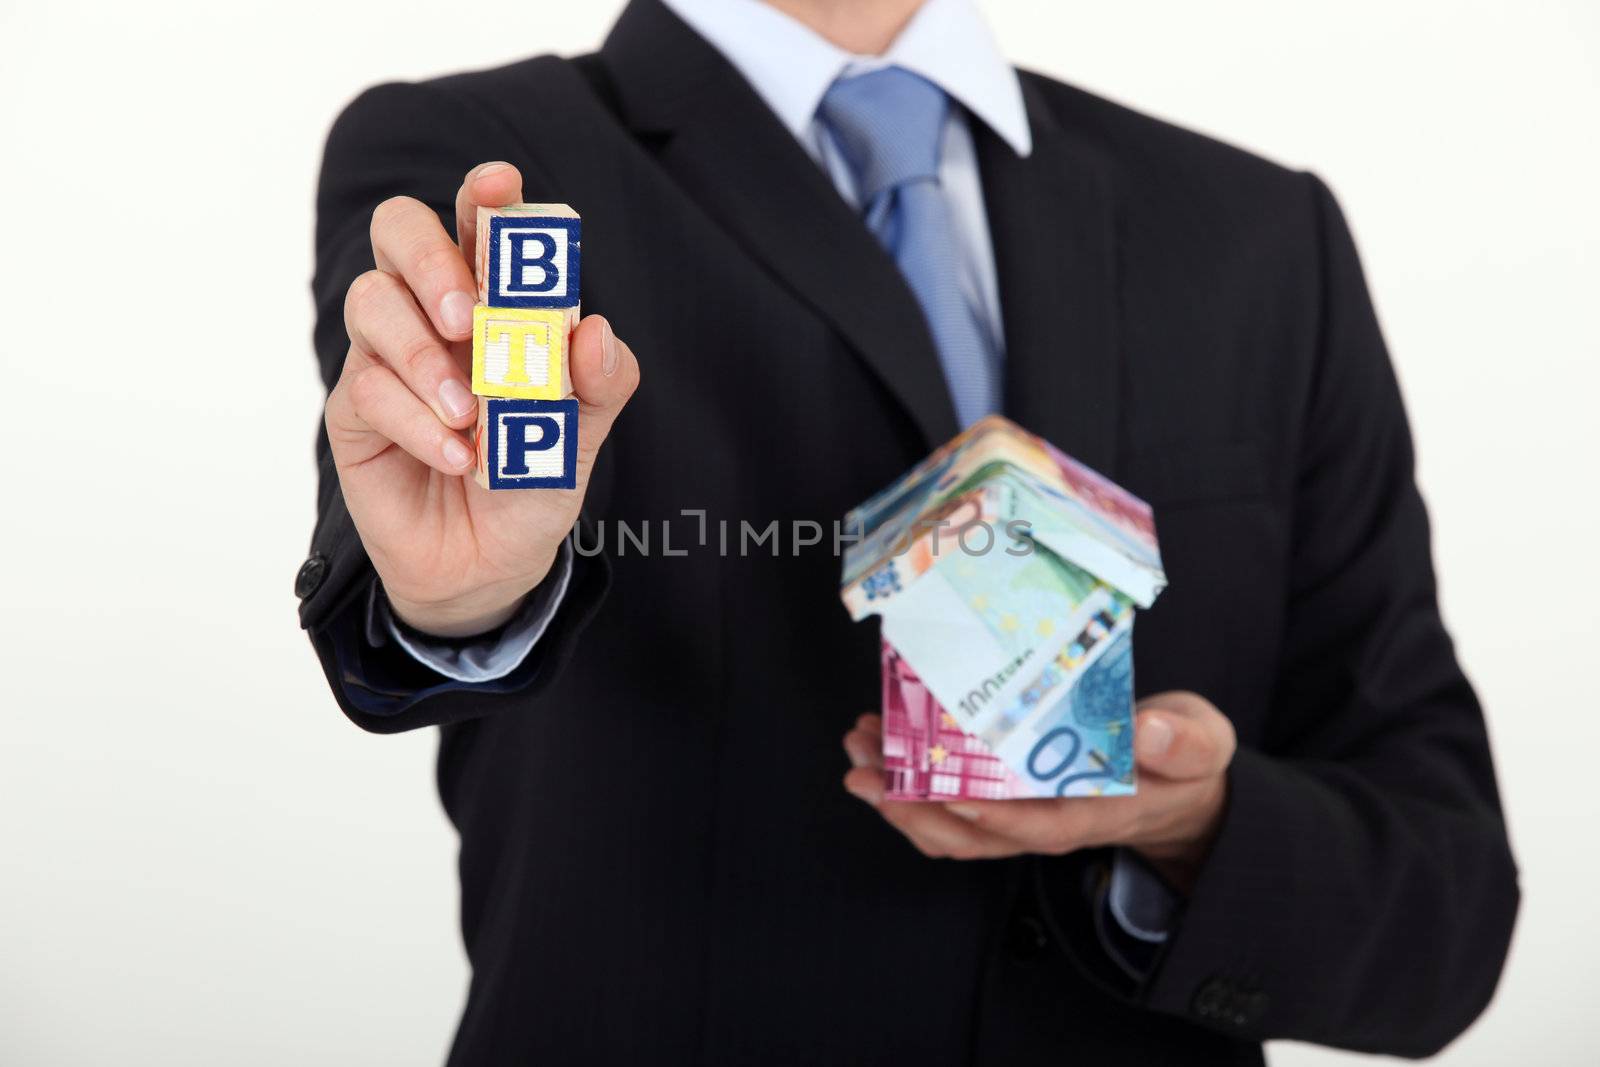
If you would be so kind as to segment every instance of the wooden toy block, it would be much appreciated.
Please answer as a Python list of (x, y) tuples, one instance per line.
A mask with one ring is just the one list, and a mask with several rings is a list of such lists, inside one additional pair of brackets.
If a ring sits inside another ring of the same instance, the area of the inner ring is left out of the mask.
[(580, 302), (581, 222), (575, 211), (565, 204), (518, 204), (495, 208), (478, 207), (476, 263), (479, 286), (478, 303), (497, 308), (576, 308)]
[(477, 455), (477, 482), (490, 490), (576, 487), (578, 400), (536, 400), (480, 397), (476, 435)]
[(472, 391), (482, 396), (550, 400), (561, 399), (570, 392), (568, 341), (578, 316), (577, 308), (529, 309), (486, 307), (474, 307), (472, 342)]

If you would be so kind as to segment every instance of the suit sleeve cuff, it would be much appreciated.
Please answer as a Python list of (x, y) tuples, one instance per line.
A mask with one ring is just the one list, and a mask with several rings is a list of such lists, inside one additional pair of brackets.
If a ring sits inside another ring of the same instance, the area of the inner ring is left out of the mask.
[(573, 553), (570, 538), (562, 543), (550, 574), (533, 591), (512, 619), (491, 634), (459, 642), (436, 638), (402, 625), (393, 615), (379, 581), (372, 582), (365, 627), (368, 643), (377, 648), (392, 640), (414, 660), (452, 681), (470, 685), (496, 681), (517, 671), (546, 632), (564, 600), (574, 571)]

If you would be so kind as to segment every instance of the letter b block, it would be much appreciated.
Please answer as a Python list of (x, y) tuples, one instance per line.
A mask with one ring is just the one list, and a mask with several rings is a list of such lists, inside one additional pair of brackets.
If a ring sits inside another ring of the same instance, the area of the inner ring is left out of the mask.
[(577, 309), (511, 309), (479, 306), (474, 308), (472, 347), (473, 352), (472, 391), (480, 396), (552, 400), (563, 398), (569, 391), (567, 343)]
[(578, 400), (533, 400), (480, 397), (477, 436), (478, 458), (477, 482), (489, 489), (575, 488), (576, 483)]
[(493, 307), (508, 308), (567, 308), (579, 305), (581, 253), (580, 220), (571, 208), (562, 204), (519, 204), (496, 208), (479, 207), (477, 218), (478, 245), (476, 252), (480, 303)]

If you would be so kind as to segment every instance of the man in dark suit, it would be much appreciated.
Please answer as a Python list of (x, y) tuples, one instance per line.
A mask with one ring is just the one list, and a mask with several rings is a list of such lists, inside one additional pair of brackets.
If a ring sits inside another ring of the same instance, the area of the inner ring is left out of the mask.
[[(346, 110), (330, 135), (319, 194), (316, 346), (329, 392), (313, 550), (296, 581), (302, 617), (345, 714), (376, 733), (442, 726), (438, 786), (461, 839), (462, 926), (474, 977), (451, 1063), (516, 1063), (1254, 1063), (1271, 1037), (1422, 1056), (1458, 1035), (1492, 995), (1519, 900), (1482, 718), (1441, 623), (1404, 412), (1346, 225), (1320, 182), (996, 61), (963, 0), (746, 3), (632, 0), (599, 53), (368, 91)], [(1154, 503), (1171, 588), (1138, 625), (1139, 796), (955, 805), (886, 803), (876, 759), (877, 636), (840, 609), (834, 547), (741, 542), (742, 529), (834, 520), (982, 412), (998, 409)], [(584, 215), (583, 319), (572, 340), (572, 380), (582, 406), (577, 490), (487, 493), (472, 483), (465, 367), (475, 209), (523, 200), (569, 201)]]

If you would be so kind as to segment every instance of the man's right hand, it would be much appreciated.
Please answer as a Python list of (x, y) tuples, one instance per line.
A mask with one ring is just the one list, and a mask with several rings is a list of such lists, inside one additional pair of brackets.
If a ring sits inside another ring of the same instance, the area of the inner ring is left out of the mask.
[(325, 406), (326, 428), (346, 505), (397, 617), (421, 631), (448, 637), (468, 636), (491, 629), (510, 618), (550, 568), (565, 537), (576, 522), (597, 452), (640, 379), (636, 358), (601, 316), (584, 317), (572, 334), (569, 357), (572, 385), (580, 405), (576, 489), (490, 492), (475, 483), (472, 432), (478, 406), (469, 386), (471, 320), (477, 289), (473, 272), (477, 207), (516, 204), (522, 197), (520, 172), (507, 163), (486, 163), (468, 173), (456, 197), (457, 244), (425, 204), (404, 196), (385, 201), (372, 213), (371, 238), (376, 268), (357, 278), (347, 293), (344, 316), (351, 344), (342, 373)]

